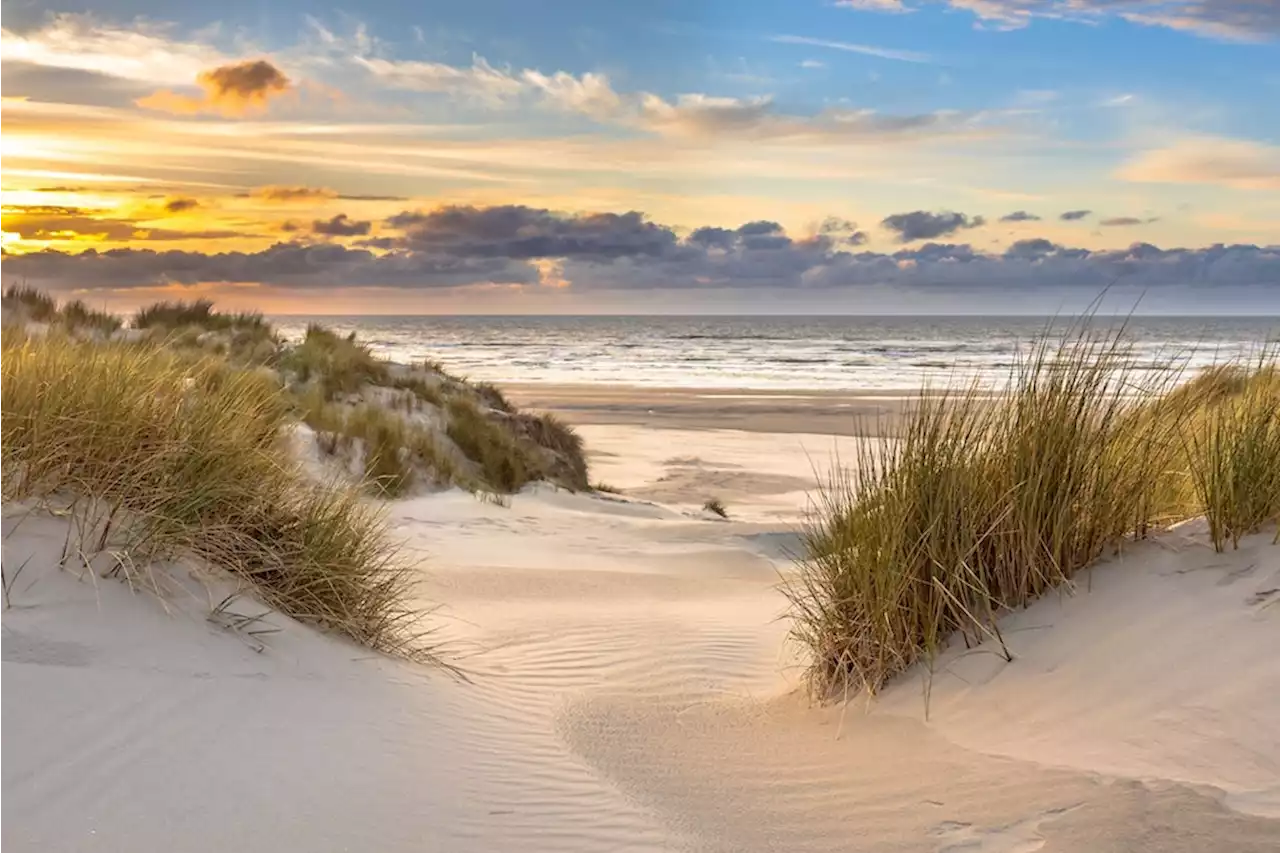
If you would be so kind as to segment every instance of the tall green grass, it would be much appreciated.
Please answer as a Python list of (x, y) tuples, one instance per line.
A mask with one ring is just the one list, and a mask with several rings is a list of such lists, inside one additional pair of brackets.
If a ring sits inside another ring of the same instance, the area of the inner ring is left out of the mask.
[(793, 634), (810, 652), (810, 684), (819, 695), (850, 687), (875, 692), (896, 674), (937, 653), (958, 633), (969, 645), (993, 638), (1004, 649), (997, 622), (1004, 610), (1023, 606), (1129, 539), (1201, 511), (1221, 519), (1220, 530), (1250, 530), (1276, 515), (1275, 471), (1280, 470), (1280, 435), (1273, 392), (1240, 395), (1211, 377), (1175, 391), (1182, 372), (1137, 370), (1121, 329), (1100, 337), (1083, 328), (1039, 345), (1016, 366), (1006, 393), (996, 396), (972, 386), (925, 395), (878, 439), (864, 439), (823, 491), (804, 537), (796, 575), (784, 585), (792, 606)]
[(216, 357), (190, 358), (154, 343), (88, 343), (55, 333), (35, 340), (6, 328), (3, 343), (1, 448), (4, 500), (36, 500), (68, 508), (79, 521), (83, 548), (100, 551), (109, 547), (142, 562), (162, 557), (193, 555), (249, 581), (266, 602), (291, 616), (326, 627), (374, 649), (413, 658), (428, 658), (431, 654), (417, 627), (421, 612), (412, 604), (413, 571), (388, 538), (379, 512), (362, 501), (356, 490), (311, 484), (300, 474), (282, 442), (289, 406), (276, 380), (265, 372), (235, 369)]

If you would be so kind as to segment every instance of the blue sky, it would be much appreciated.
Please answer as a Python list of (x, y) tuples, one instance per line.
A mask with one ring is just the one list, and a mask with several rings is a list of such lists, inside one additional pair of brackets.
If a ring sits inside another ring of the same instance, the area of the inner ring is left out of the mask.
[(1084, 294), (1118, 277), (1191, 306), (1280, 304), (1280, 4), (1264, 0), (864, 0), (780, 3), (565, 2), (367, 3), (347, 8), (304, 2), (189, 4), (114, 2), (81, 7), (18, 0), (6, 4), (4, 22), (5, 266), (62, 290), (93, 290), (116, 301), (198, 290), (278, 307), (319, 296), (336, 312), (371, 303), (393, 310), (556, 309), (643, 305), (658, 291), (702, 311), (795, 297), (819, 309), (873, 288), (883, 304), (912, 304), (919, 292), (971, 293), (1000, 305), (1009, 293)]

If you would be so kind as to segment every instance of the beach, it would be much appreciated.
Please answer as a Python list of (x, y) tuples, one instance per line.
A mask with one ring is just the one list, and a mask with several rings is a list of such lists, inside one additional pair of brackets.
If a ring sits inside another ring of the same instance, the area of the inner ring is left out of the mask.
[[(789, 571), (812, 490), (855, 441), (834, 426), (852, 406), (880, 407), (897, 401), (811, 394), (751, 396), (511, 387), (511, 399), (558, 410), (580, 426), (594, 478), (623, 493), (574, 494), (545, 485), (532, 485), (500, 506), (455, 489), (389, 503), (391, 529), (420, 564), (436, 642), (465, 676), (389, 660), (320, 635), (245, 599), (234, 605), (272, 633), (229, 630), (208, 618), (221, 592), (190, 580), (165, 599), (56, 565), (66, 522), (6, 511), (4, 564), (28, 566), (9, 587), (13, 605), (4, 612), (5, 847), (14, 850), (281, 850), (1095, 851), (1272, 851), (1280, 834), (1280, 671), (1268, 657), (1277, 630), (1280, 563), (1269, 533), (1248, 538), (1241, 550), (1217, 555), (1190, 529), (1175, 530), (1096, 567), (1072, 590), (1044, 598), (1007, 623), (1012, 663), (981, 649), (939, 661), (932, 679), (910, 671), (875, 699), (817, 704), (806, 694), (778, 583)], [(724, 501), (727, 520), (701, 508), (710, 496)]]
[(920, 392), (916, 391), (852, 391), (825, 389), (755, 390), (583, 384), (508, 383), (503, 386), (517, 405), (553, 411), (575, 425), (631, 425), (657, 429), (734, 430), (750, 433), (805, 434), (828, 436), (876, 435), (886, 430)]

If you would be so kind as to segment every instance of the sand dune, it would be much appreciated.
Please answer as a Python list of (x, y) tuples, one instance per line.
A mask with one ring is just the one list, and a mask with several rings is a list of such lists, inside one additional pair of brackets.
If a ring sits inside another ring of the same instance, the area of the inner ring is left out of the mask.
[[(473, 683), (378, 658), (268, 614), (278, 633), (252, 637), (209, 622), (210, 594), (186, 579), (166, 599), (54, 567), (62, 521), (32, 517), (4, 540), (6, 574), (35, 554), (15, 583), (4, 623), (4, 845), (6, 850), (917, 851), (1259, 851), (1276, 849), (1275, 780), (1280, 777), (1280, 670), (1272, 655), (1279, 626), (1280, 551), (1258, 536), (1238, 552), (1215, 556), (1189, 528), (1097, 568), (1075, 596), (1048, 599), (1005, 622), (1015, 661), (959, 651), (937, 663), (926, 721), (916, 674), (891, 687), (870, 712), (864, 700), (816, 709), (803, 696), (776, 584), (814, 476), (811, 461), (828, 459), (832, 438), (709, 430), (680, 432), (603, 425), (583, 427), (597, 477), (629, 491), (624, 499), (533, 488), (503, 508), (455, 491), (394, 503), (390, 521), (428, 571), (422, 595), (439, 604), (440, 636)], [(730, 521), (714, 519), (699, 509), (710, 490), (729, 504)]]

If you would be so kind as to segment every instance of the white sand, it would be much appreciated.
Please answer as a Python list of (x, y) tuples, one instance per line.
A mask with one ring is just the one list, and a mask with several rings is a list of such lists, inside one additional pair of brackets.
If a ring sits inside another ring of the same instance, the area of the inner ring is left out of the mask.
[[(264, 620), (283, 631), (255, 638), (209, 622), (210, 596), (188, 581), (168, 593), (167, 606), (114, 580), (90, 580), (53, 566), (64, 531), (59, 520), (30, 517), (3, 542), (6, 579), (34, 553), (12, 586), (13, 608), (3, 613), (3, 845), (5, 850), (702, 851), (1263, 851), (1277, 848), (1276, 783), (1280, 776), (1280, 592), (1280, 549), (1255, 536), (1241, 552), (1219, 555), (1179, 533), (1092, 572), (1092, 590), (1044, 601), (1005, 622), (1015, 662), (979, 653), (942, 661), (932, 683), (929, 721), (921, 719), (921, 680), (913, 676), (890, 688), (877, 706), (811, 708), (795, 690), (798, 671), (776, 587), (815, 461), (825, 464), (833, 439), (813, 436), (586, 426), (587, 445), (600, 451), (592, 476), (630, 491), (624, 500), (535, 489), (502, 508), (454, 491), (394, 504), (390, 521), (430, 573), (422, 594), (443, 607), (434, 619), (474, 683), (380, 659), (271, 615)], [(712, 494), (728, 504), (727, 523), (699, 510)]]

